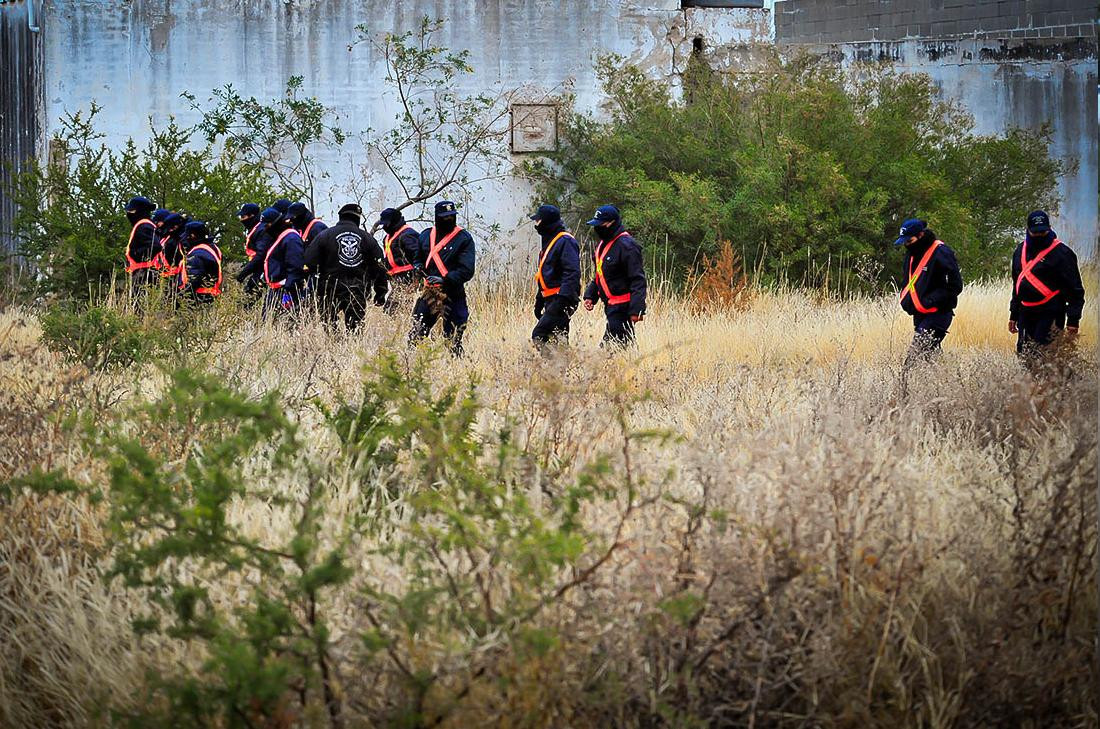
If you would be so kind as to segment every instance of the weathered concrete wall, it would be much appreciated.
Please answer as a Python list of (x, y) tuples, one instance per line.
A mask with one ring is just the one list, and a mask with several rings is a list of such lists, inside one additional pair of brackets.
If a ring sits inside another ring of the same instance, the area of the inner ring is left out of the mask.
[(883, 0), (879, 2), (864, 0), (844, 4), (822, 0), (783, 0), (775, 4), (775, 34), (782, 47), (807, 49), (849, 66), (865, 63), (891, 63), (898, 71), (926, 73), (935, 81), (945, 98), (957, 100), (974, 116), (977, 133), (997, 134), (1013, 127), (1035, 128), (1048, 123), (1053, 131), (1051, 152), (1076, 169), (1058, 181), (1061, 205), (1055, 226), (1061, 236), (1086, 256), (1095, 257), (1098, 243), (1097, 206), (1097, 48), (1094, 4), (1084, 0)]
[(35, 0), (25, 0), (16, 4), (0, 4), (0, 250), (6, 249), (15, 208), (6, 193), (11, 176), (22, 170), (26, 160), (36, 155), (37, 141), (41, 132), (43, 63), (42, 34), (29, 28), (28, 3)]
[(775, 4), (775, 32), (777, 43), (833, 43), (970, 36), (980, 38), (1038, 38), (1095, 36), (1096, 4), (1093, 0), (846, 0), (782, 0)]
[[(303, 75), (306, 92), (317, 96), (339, 114), (341, 127), (353, 133), (390, 127), (395, 114), (394, 100), (386, 94), (383, 63), (365, 43), (348, 50), (357, 38), (356, 25), (365, 24), (373, 33), (413, 29), (424, 15), (448, 19), (438, 42), (454, 49), (469, 49), (475, 73), (463, 80), (463, 92), (492, 92), (506, 87), (529, 86), (532, 94), (573, 92), (578, 108), (592, 108), (602, 102), (592, 64), (598, 53), (612, 51), (644, 65), (654, 73), (673, 79), (686, 65), (697, 35), (722, 66), (749, 64), (753, 42), (767, 41), (772, 29), (767, 10), (681, 9), (678, 0), (409, 0), (391, 1), (349, 0), (47, 0), (45, 99), (46, 134), (64, 111), (86, 107), (93, 99), (102, 105), (101, 125), (109, 132), (109, 143), (146, 136), (148, 116), (158, 125), (174, 114), (184, 124), (196, 119), (178, 95), (186, 89), (203, 99), (211, 89), (229, 83), (260, 98), (280, 96), (288, 76)], [(531, 194), (521, 183), (489, 186), (467, 204), (510, 232), (520, 225)], [(321, 150), (318, 156), (332, 183), (318, 201), (319, 214), (328, 216), (347, 199), (346, 183), (355, 166), (348, 163), (348, 150)], [(361, 201), (375, 211), (396, 198), (396, 186), (390, 185)], [(534, 241), (525, 225), (516, 240), (525, 251)]]

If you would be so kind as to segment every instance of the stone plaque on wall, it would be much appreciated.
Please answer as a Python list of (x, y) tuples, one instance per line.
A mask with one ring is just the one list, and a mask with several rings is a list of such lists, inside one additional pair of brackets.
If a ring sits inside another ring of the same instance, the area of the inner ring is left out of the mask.
[(516, 103), (511, 106), (511, 149), (513, 153), (525, 153), (554, 151), (557, 147), (557, 104), (536, 104)]

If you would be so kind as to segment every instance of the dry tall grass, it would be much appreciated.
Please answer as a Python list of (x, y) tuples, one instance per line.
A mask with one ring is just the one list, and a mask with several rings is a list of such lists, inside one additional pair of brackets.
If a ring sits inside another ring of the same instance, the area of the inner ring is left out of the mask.
[[(465, 359), (436, 361), (432, 371), (441, 384), (477, 379), (488, 428), (507, 414), (519, 417), (521, 439), (556, 433), (556, 457), (567, 468), (615, 445), (606, 390), (649, 394), (630, 413), (634, 427), (672, 429), (683, 438), (640, 448), (634, 466), (656, 485), (671, 468), (663, 499), (631, 518), (611, 568), (553, 612), (563, 638), (558, 650), (510, 675), (506, 686), (483, 686), (444, 722), (449, 726), (845, 726), (1097, 726), (1096, 667), (1092, 659), (1097, 616), (1096, 545), (1097, 428), (1096, 305), (1090, 302), (1073, 373), (1035, 382), (1018, 366), (1007, 329), (1007, 284), (969, 285), (940, 361), (902, 377), (899, 366), (912, 329), (892, 298), (829, 302), (801, 292), (756, 293), (747, 311), (697, 316), (672, 299), (657, 296), (639, 330), (639, 350), (610, 359), (597, 349), (602, 317), (581, 311), (574, 319), (573, 350), (553, 360), (540, 359), (526, 345), (532, 319), (527, 293), (501, 288), (474, 299)], [(0, 523), (0, 725), (14, 727), (110, 725), (104, 705), (129, 706), (141, 692), (146, 669), (192, 664), (199, 658), (171, 640), (134, 639), (127, 627), (133, 596), (100, 581), (102, 535), (97, 510), (82, 500), (21, 494), (3, 503)], [(56, 466), (95, 480), (98, 467), (63, 424), (71, 411), (97, 409), (107, 421), (123, 403), (155, 394), (164, 378), (156, 371), (91, 374), (45, 351), (34, 316), (14, 309), (0, 316), (0, 479)], [(278, 387), (303, 424), (316, 417), (312, 401), (340, 402), (354, 395), (372, 354), (401, 340), (408, 324), (372, 311), (361, 333), (347, 338), (310, 321), (293, 330), (248, 320), (209, 351), (208, 365), (224, 379), (257, 394)], [(341, 682), (353, 726), (375, 726), (389, 699), (385, 671), (357, 671), (348, 647)], [(330, 598), (337, 645), (349, 645), (363, 620), (350, 589)], [(265, 509), (235, 514), (257, 534), (289, 529)], [(702, 610), (683, 622), (661, 606), (689, 592), (702, 601)], [(618, 515), (612, 504), (584, 515), (594, 528), (609, 534)], [(349, 480), (331, 503), (350, 501), (359, 485)], [(307, 446), (322, 464), (329, 444), (319, 437)], [(702, 519), (691, 504), (722, 520)], [(389, 508), (401, 520), (400, 497)]]

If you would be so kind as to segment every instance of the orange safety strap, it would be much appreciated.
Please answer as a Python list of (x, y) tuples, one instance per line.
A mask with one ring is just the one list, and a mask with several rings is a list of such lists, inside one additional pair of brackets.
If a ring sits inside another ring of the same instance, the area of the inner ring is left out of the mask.
[(306, 228), (302, 233), (303, 242), (307, 243), (309, 239), (309, 235), (312, 228), (316, 223), (321, 222), (318, 218), (314, 217), (309, 223)]
[(274, 242), (268, 249), (265, 255), (263, 271), (264, 271), (264, 279), (272, 289), (278, 289), (283, 287), (285, 279), (281, 281), (275, 282), (271, 281), (269, 273), (269, 261), (273, 253), (286, 236), (298, 233), (290, 227), (281, 233)]
[(912, 299), (914, 306), (919, 313), (926, 314), (933, 313), (938, 311), (938, 307), (925, 308), (920, 301), (915, 289), (915, 284), (937, 248), (943, 244), (943, 241), (936, 240), (928, 249), (922, 257), (914, 272), (912, 258), (910, 259), (909, 274), (910, 278), (908, 283), (902, 292), (899, 301), (903, 301), (906, 295), (910, 295)]
[(262, 223), (263, 222), (259, 222), (254, 225), (252, 229), (246, 233), (245, 242), (245, 253), (249, 260), (255, 257), (256, 253), (255, 249), (251, 245), (251, 238)]
[(617, 240), (628, 232), (625, 230), (608, 242), (602, 249), (597, 249), (596, 264), (596, 280), (601, 290), (602, 290), (609, 305), (615, 305), (631, 301), (631, 295), (629, 292), (617, 295), (613, 295), (610, 290), (608, 283), (603, 273), (603, 262), (610, 250), (612, 246)]
[(1060, 239), (1055, 239), (1053, 243), (1028, 262), (1027, 257), (1027, 242), (1025, 237), (1021, 251), (1021, 272), (1015, 283), (1015, 292), (1019, 295), (1022, 282), (1026, 278), (1029, 282), (1043, 298), (1034, 302), (1019, 302), (1024, 306), (1033, 307), (1043, 305), (1059, 294), (1061, 290), (1052, 290), (1032, 273), (1035, 266), (1042, 260), (1056, 247), (1061, 244)]
[(393, 276), (413, 269), (414, 267), (410, 264), (399, 266), (396, 262), (392, 249), (392, 243), (406, 230), (412, 229), (410, 225), (405, 224), (391, 236), (387, 235), (384, 240), (384, 251), (388, 265), (388, 275)]
[(447, 276), (448, 270), (442, 261), (439, 252), (463, 229), (457, 225), (454, 230), (436, 244), (436, 230), (434, 226), (430, 233), (430, 246), (428, 258), (429, 265), (434, 261), (437, 269), (443, 277)]
[(568, 231), (561, 231), (551, 240), (540, 258), (535, 278), (544, 299), (559, 293), (560, 287), (551, 288), (546, 285), (543, 273), (543, 268), (548, 257), (551, 251), (559, 239), (568, 234)]
[(153, 268), (157, 266), (157, 261), (155, 255), (152, 260), (144, 262), (139, 262), (131, 256), (131, 246), (139, 225), (146, 224), (153, 226), (155, 231), (155, 226), (150, 219), (143, 219), (136, 222), (131, 231), (125, 253), (127, 262), (126, 273), (132, 273), (138, 270)]
[[(194, 246), (191, 251), (201, 249), (207, 251), (216, 260), (218, 272), (216, 282), (213, 287), (200, 287), (193, 290), (197, 294), (208, 294), (216, 296), (222, 292), (222, 283), (223, 279), (222, 270), (222, 257), (219, 251), (215, 250), (209, 245), (204, 243)], [(189, 279), (185, 261), (181, 266), (180, 276), (181, 280), (179, 288), (182, 290), (186, 288)]]

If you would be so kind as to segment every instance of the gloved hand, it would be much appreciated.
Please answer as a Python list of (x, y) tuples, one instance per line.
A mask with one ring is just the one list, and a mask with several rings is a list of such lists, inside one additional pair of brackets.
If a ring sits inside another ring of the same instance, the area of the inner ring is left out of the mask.
[(536, 319), (541, 319), (544, 309), (544, 302), (541, 298), (536, 301), (534, 308), (534, 315)]
[(430, 275), (432, 276), (427, 276), (425, 281), (427, 286), (442, 286), (443, 282), (443, 278), (435, 275)]

